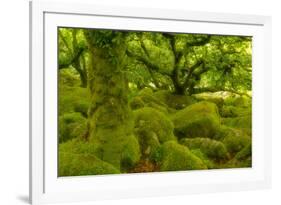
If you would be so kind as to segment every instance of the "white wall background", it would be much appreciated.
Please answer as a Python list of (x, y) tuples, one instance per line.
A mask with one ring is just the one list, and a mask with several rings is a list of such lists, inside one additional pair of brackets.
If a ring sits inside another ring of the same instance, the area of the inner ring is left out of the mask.
[[(7, 0), (0, 3), (0, 110), (0, 205), (8, 205), (27, 204), (28, 198), (28, 104), (28, 97), (29, 93), (28, 84), (28, 44), (28, 0)], [(280, 196), (281, 192), (281, 135), (280, 131), (281, 119), (281, 94), (280, 90), (281, 86), (281, 66), (279, 60), (281, 57), (280, 46), (281, 48), (281, 6), (278, 0), (178, 0), (172, 0), (168, 1), (162, 0), (105, 0), (101, 1), (95, 0), (90, 1), (106, 5), (131, 6), (172, 9), (182, 9), (200, 11), (227, 12), (246, 14), (272, 15), (273, 23), (273, 105), (273, 188), (270, 190), (265, 190), (231, 193), (224, 193), (153, 198), (134, 199), (80, 203), (85, 205), (90, 204), (104, 205), (115, 204), (129, 205), (134, 204), (159, 204), (163, 205), (174, 204), (214, 204), (218, 205), (223, 204), (231, 205), (244, 204), (281, 204)]]

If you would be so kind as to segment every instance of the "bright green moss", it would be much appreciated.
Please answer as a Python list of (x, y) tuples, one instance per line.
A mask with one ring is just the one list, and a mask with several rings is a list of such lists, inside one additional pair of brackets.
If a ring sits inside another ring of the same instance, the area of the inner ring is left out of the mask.
[(181, 140), (181, 144), (185, 145), (186, 146), (190, 149), (200, 149), (202, 153), (204, 153), (207, 157), (211, 158), (216, 161), (225, 160), (229, 159), (229, 154), (225, 146), (222, 142), (214, 140), (207, 138), (198, 138), (188, 139), (186, 138)]
[(59, 169), (59, 175), (60, 177), (65, 176), (73, 176), (92, 175), (115, 174), (121, 173), (114, 167), (114, 166), (99, 159), (93, 155), (85, 154), (74, 154), (70, 152), (60, 152), (59, 155), (59, 162), (60, 160)]
[(93, 152), (92, 145), (86, 142), (80, 141), (82, 140), (75, 139), (59, 145), (59, 176), (72, 176), (91, 175), (110, 174), (114, 174), (121, 173), (114, 166), (101, 160), (95, 156)]
[(207, 169), (207, 166), (203, 163), (201, 159), (192, 153), (188, 148), (173, 141), (169, 141), (169, 142), (164, 143), (161, 147), (158, 152), (159, 152), (160, 168), (161, 171), (171, 171), (190, 170), (194, 170)]
[(87, 130), (86, 119), (80, 114), (82, 113), (74, 112), (76, 113), (71, 113), (65, 114), (59, 117), (59, 143), (65, 142), (66, 141), (77, 137), (81, 137)]
[(179, 111), (172, 116), (172, 120), (175, 127), (175, 131), (176, 135), (180, 138), (184, 138), (205, 137), (212, 138), (219, 129), (220, 127), (220, 115), (219, 117), (217, 106), (213, 103), (203, 101), (191, 105), (182, 110)]
[(159, 142), (162, 143), (171, 140), (176, 140), (176, 139), (173, 133), (173, 124), (169, 118), (164, 114), (157, 110), (153, 108), (147, 107), (140, 109), (134, 111), (135, 123), (135, 131), (137, 134), (140, 140), (141, 141), (145, 139), (151, 139), (151, 136), (156, 135)]

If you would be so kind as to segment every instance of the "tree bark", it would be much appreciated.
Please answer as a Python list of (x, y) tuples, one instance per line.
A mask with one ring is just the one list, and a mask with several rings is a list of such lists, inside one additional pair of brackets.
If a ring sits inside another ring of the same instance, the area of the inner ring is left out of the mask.
[[(133, 129), (134, 123), (131, 110), (128, 101), (128, 83), (125, 75), (123, 71), (124, 66), (125, 50), (123, 45), (116, 47), (99, 48), (93, 45), (90, 40), (91, 66), (89, 69), (89, 87), (91, 95), (91, 103), (88, 114), (88, 120), (89, 134), (88, 138), (89, 142), (93, 144), (93, 148), (96, 155), (101, 159), (114, 165), (115, 167), (120, 168), (123, 163), (134, 163), (138, 158), (138, 145), (136, 139), (133, 135)], [(112, 53), (117, 55), (115, 61), (112, 61), (111, 57), (107, 54)], [(127, 153), (131, 150), (130, 157)]]

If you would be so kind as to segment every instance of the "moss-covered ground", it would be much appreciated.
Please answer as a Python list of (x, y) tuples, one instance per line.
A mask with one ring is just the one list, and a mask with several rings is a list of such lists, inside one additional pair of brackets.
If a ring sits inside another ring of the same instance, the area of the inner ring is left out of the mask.
[[(104, 127), (103, 132), (98, 139), (87, 138), (91, 121), (94, 117), (89, 117), (90, 104), (91, 100), (87, 88), (78, 87), (75, 80), (70, 78), (66, 73), (61, 73), (62, 82), (59, 86), (59, 138), (59, 176), (95, 175), (108, 174), (150, 172), (231, 168), (251, 167), (251, 159), (252, 155), (251, 146), (252, 142), (251, 131), (251, 98), (236, 95), (224, 96), (206, 93), (200, 96), (189, 96), (173, 94), (165, 90), (157, 91), (147, 88), (143, 89), (136, 93), (130, 98), (129, 103), (132, 113), (133, 123), (128, 123), (128, 129), (133, 129), (133, 134), (129, 134), (124, 127), (115, 127), (110, 124), (116, 118), (108, 119), (109, 125), (104, 121), (96, 122), (96, 125)], [(110, 133), (111, 125), (114, 132), (118, 130), (119, 135), (115, 137)]]

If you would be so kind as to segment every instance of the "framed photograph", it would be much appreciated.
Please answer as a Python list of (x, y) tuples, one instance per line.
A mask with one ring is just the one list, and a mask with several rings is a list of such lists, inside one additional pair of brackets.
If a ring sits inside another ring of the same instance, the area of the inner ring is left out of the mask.
[(171, 10), (110, 7), (79, 3), (36, 1), (30, 3), (30, 200), (32, 204), (153, 196), (245, 190), (271, 187), (271, 18), (263, 16), (213, 13)]

